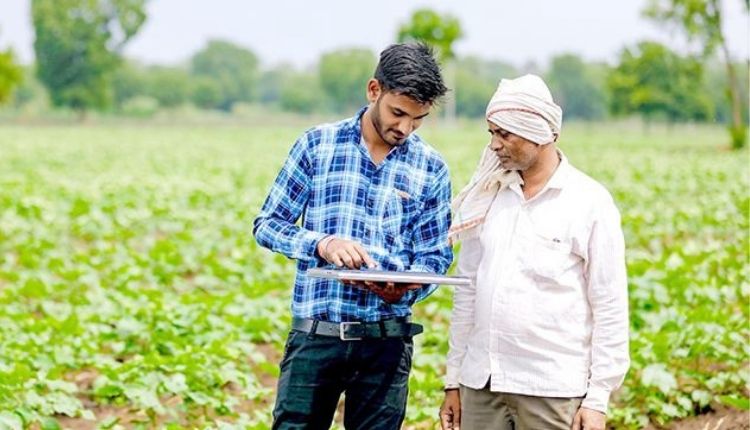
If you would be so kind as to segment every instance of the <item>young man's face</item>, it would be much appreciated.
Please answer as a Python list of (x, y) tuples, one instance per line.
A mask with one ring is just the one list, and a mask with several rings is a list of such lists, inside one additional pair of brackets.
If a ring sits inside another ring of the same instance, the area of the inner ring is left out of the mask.
[(490, 148), (495, 152), (499, 159), (502, 167), (509, 170), (526, 171), (537, 162), (543, 146), (539, 145), (504, 129), (487, 120), (488, 126), (488, 130), (492, 137)]
[(432, 106), (430, 103), (420, 103), (410, 97), (392, 92), (382, 91), (378, 82), (373, 79), (368, 84), (368, 98), (371, 104), (370, 109), (371, 113), (370, 117), (375, 130), (384, 142), (392, 146), (397, 146), (403, 144), (407, 137), (420, 126), (423, 120), (429, 113)]

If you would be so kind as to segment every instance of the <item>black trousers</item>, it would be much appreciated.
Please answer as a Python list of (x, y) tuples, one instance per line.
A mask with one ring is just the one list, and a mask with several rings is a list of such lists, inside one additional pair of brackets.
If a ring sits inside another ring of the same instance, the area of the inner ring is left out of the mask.
[(398, 430), (404, 420), (408, 393), (408, 382), (413, 350), (412, 338), (384, 338), (343, 341), (337, 338), (292, 331), (288, 337), (280, 367), (277, 396), (273, 414), (274, 418), (273, 429), (330, 429), (340, 395), (345, 392), (344, 423), (346, 430)]

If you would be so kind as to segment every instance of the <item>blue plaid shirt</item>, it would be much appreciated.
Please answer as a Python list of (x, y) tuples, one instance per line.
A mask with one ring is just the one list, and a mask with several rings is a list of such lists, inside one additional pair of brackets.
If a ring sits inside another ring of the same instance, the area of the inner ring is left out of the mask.
[[(373, 321), (410, 315), (410, 307), (433, 292), (437, 286), (431, 285), (406, 293), (398, 303), (388, 304), (374, 293), (331, 280), (306, 277), (307, 269), (313, 267), (332, 267), (315, 252), (318, 242), (328, 235), (359, 241), (378, 264), (378, 269), (445, 273), (452, 261), (452, 251), (447, 242), (447, 232), (449, 227), (451, 190), (448, 169), (439, 154), (413, 133), (402, 145), (395, 147), (379, 165), (374, 165), (362, 138), (360, 125), (363, 109), (354, 117), (334, 124), (321, 125), (308, 130), (294, 144), (254, 224), (254, 235), (260, 245), (298, 261), (292, 305), (293, 316), (328, 321)], [(302, 217), (301, 226), (296, 223)]]

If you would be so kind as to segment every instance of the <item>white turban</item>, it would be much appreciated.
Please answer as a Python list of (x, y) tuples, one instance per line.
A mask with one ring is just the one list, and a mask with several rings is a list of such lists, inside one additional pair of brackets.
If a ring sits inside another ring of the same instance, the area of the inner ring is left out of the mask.
[[(528, 74), (516, 79), (503, 79), (488, 105), (486, 113), (487, 120), (510, 132), (538, 144), (548, 144), (554, 142), (560, 133), (562, 118), (562, 109), (554, 103), (547, 85), (537, 76)], [(452, 202), (453, 220), (448, 236), (449, 244), (475, 236), (483, 222), (497, 192), (513, 183), (523, 183), (518, 172), (506, 170), (502, 168), (496, 155), (488, 143), (485, 148), (478, 166), (469, 184), (465, 186)]]
[(486, 110), (486, 119), (512, 133), (538, 144), (547, 144), (553, 142), (560, 133), (562, 122), (562, 109), (553, 101), (550, 91), (542, 79), (535, 75), (528, 74), (516, 79), (502, 79)]

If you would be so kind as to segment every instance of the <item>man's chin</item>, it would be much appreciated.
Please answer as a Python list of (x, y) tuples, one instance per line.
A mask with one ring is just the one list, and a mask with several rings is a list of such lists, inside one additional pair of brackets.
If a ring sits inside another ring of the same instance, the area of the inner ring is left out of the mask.
[(399, 146), (405, 143), (407, 139), (407, 137), (402, 137), (404, 138), (393, 138), (389, 143), (393, 146)]

